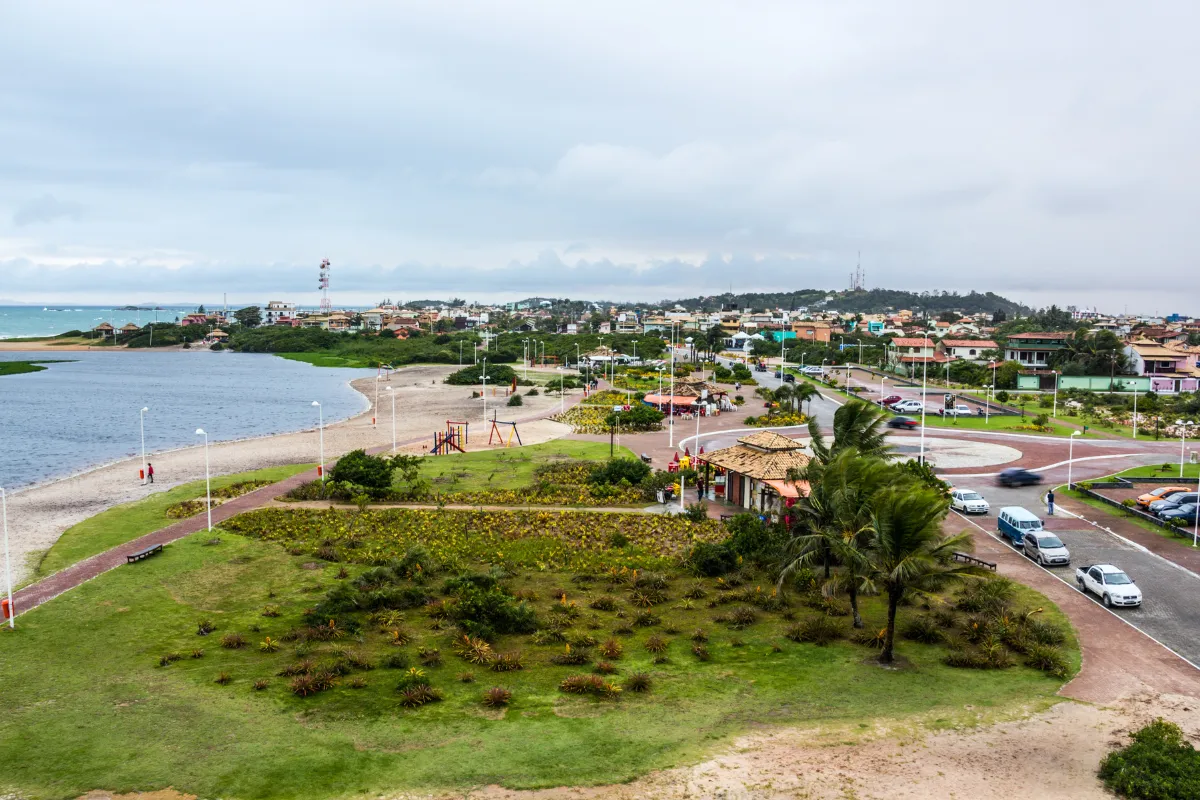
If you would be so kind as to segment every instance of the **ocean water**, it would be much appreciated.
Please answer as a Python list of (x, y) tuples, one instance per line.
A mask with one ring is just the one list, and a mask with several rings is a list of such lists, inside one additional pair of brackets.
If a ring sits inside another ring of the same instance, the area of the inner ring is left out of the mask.
[(127, 323), (132, 322), (140, 326), (152, 321), (174, 322), (176, 318), (195, 311), (195, 307), (165, 307), (159, 310), (126, 311), (103, 307), (79, 305), (61, 306), (0, 306), (0, 339), (51, 336), (73, 330), (90, 330), (106, 320), (118, 328)]
[(41, 482), (140, 453), (139, 410), (145, 406), (146, 452), (198, 445), (197, 427), (207, 431), (212, 442), (316, 428), (317, 410), (310, 404), (315, 400), (322, 402), (326, 423), (350, 417), (368, 407), (366, 399), (348, 385), (351, 379), (375, 374), (370, 370), (327, 369), (266, 355), (199, 350), (170, 352), (0, 352), (0, 360), (72, 359), (71, 363), (51, 363), (45, 371), (0, 377), (0, 486), (10, 489)]

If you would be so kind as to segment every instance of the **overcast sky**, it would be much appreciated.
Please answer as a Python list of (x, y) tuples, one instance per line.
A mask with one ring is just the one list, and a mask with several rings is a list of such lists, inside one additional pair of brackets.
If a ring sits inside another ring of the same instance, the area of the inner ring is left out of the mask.
[(1096, 305), (1107, 310), (1200, 312), (1200, 212), (1199, 3), (1111, 0), (830, 2), (447, 0), (436, 2), (122, 2), (4, 0), (0, 19), (0, 299), (39, 302), (211, 301), (228, 291), (231, 302), (317, 301), (317, 264), (329, 257), (335, 304), (447, 296), (508, 299), (530, 295), (653, 299), (725, 291), (845, 287), (860, 249), (869, 287), (997, 291), (1031, 304)]

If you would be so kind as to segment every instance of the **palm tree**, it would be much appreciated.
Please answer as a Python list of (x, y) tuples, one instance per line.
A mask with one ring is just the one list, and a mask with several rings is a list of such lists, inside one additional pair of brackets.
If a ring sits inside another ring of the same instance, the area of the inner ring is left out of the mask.
[(882, 409), (860, 400), (850, 400), (835, 412), (833, 423), (833, 443), (826, 442), (815, 419), (809, 420), (809, 431), (811, 439), (811, 448), (818, 461), (828, 464), (839, 451), (853, 447), (863, 456), (877, 458), (888, 458), (891, 454), (891, 448), (887, 441), (887, 431), (884, 426), (887, 416)]
[(815, 398), (823, 399), (823, 397), (813, 384), (806, 382), (800, 382), (794, 385), (793, 394), (796, 402), (802, 409), (805, 402), (809, 402), (809, 410), (811, 413), (811, 401)]
[(934, 491), (906, 483), (888, 488), (876, 496), (872, 504), (870, 544), (865, 551), (867, 562), (864, 567), (869, 580), (886, 594), (888, 606), (885, 641), (879, 660), (885, 664), (894, 662), (894, 641), (896, 610), (905, 593), (934, 591), (953, 581), (975, 573), (975, 568), (959, 565), (953, 561), (953, 551), (971, 548), (970, 534), (966, 532), (951, 536), (942, 534), (941, 523), (947, 513), (948, 499)]
[(779, 404), (781, 411), (785, 403), (786, 403), (790, 409), (794, 409), (794, 391), (791, 385), (784, 383), (772, 392), (772, 399)]
[[(870, 589), (868, 549), (872, 532), (871, 501), (878, 492), (895, 481), (895, 469), (880, 459), (860, 457), (857, 451), (852, 448), (841, 451), (827, 467), (814, 460), (810, 476), (810, 493), (801, 502), (798, 510), (797, 533), (787, 545), (785, 565), (780, 575), (780, 585), (797, 569), (821, 560), (825, 567), (825, 581), (821, 591), (829, 597), (845, 590), (849, 599), (855, 629), (863, 626), (858, 604), (859, 589)], [(841, 569), (832, 576), (829, 569), (831, 558), (841, 563)]]

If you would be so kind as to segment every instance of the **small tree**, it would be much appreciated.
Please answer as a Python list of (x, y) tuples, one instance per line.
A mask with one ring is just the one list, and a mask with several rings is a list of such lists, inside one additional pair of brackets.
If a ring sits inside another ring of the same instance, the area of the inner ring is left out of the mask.
[(389, 459), (366, 454), (364, 450), (360, 449), (349, 452), (340, 459), (330, 471), (330, 479), (335, 482), (345, 482), (376, 491), (385, 490), (391, 488), (393, 465)]
[(246, 327), (258, 327), (262, 321), (262, 316), (260, 307), (256, 306), (250, 306), (238, 310), (234, 312), (235, 320), (240, 324)]

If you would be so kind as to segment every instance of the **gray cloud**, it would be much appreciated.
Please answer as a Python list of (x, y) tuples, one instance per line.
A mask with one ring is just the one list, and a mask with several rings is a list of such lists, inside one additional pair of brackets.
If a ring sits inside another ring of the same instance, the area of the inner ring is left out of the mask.
[[(1143, 310), (1198, 293), (1192, 212), (1200, 197), (1200, 166), (1192, 154), (1200, 123), (1188, 78), (1198, 65), (1190, 39), (1200, 8), (1182, 0), (1160, 0), (1155, 15), (1114, 0), (984, 5), (925, 0), (902, 4), (761, 3), (732, 13), (716, 0), (665, 0), (650, 11), (632, 0), (554, 7), (528, 0), (502, 4), (262, 1), (253, 15), (229, 0), (193, 6), (101, 7), (79, 0), (6, 3), (0, 38), (0, 189), (0, 242), (5, 292), (23, 300), (91, 295), (122, 302), (178, 296), (311, 294), (313, 266), (326, 256), (335, 262), (335, 290), (349, 300), (430, 293), (476, 297), (485, 292), (640, 297), (723, 291), (731, 281), (760, 289), (843, 285), (860, 249), (871, 285), (919, 289), (991, 289), (1034, 303), (1138, 302)], [(1148, 268), (1171, 279), (1134, 284)]]

